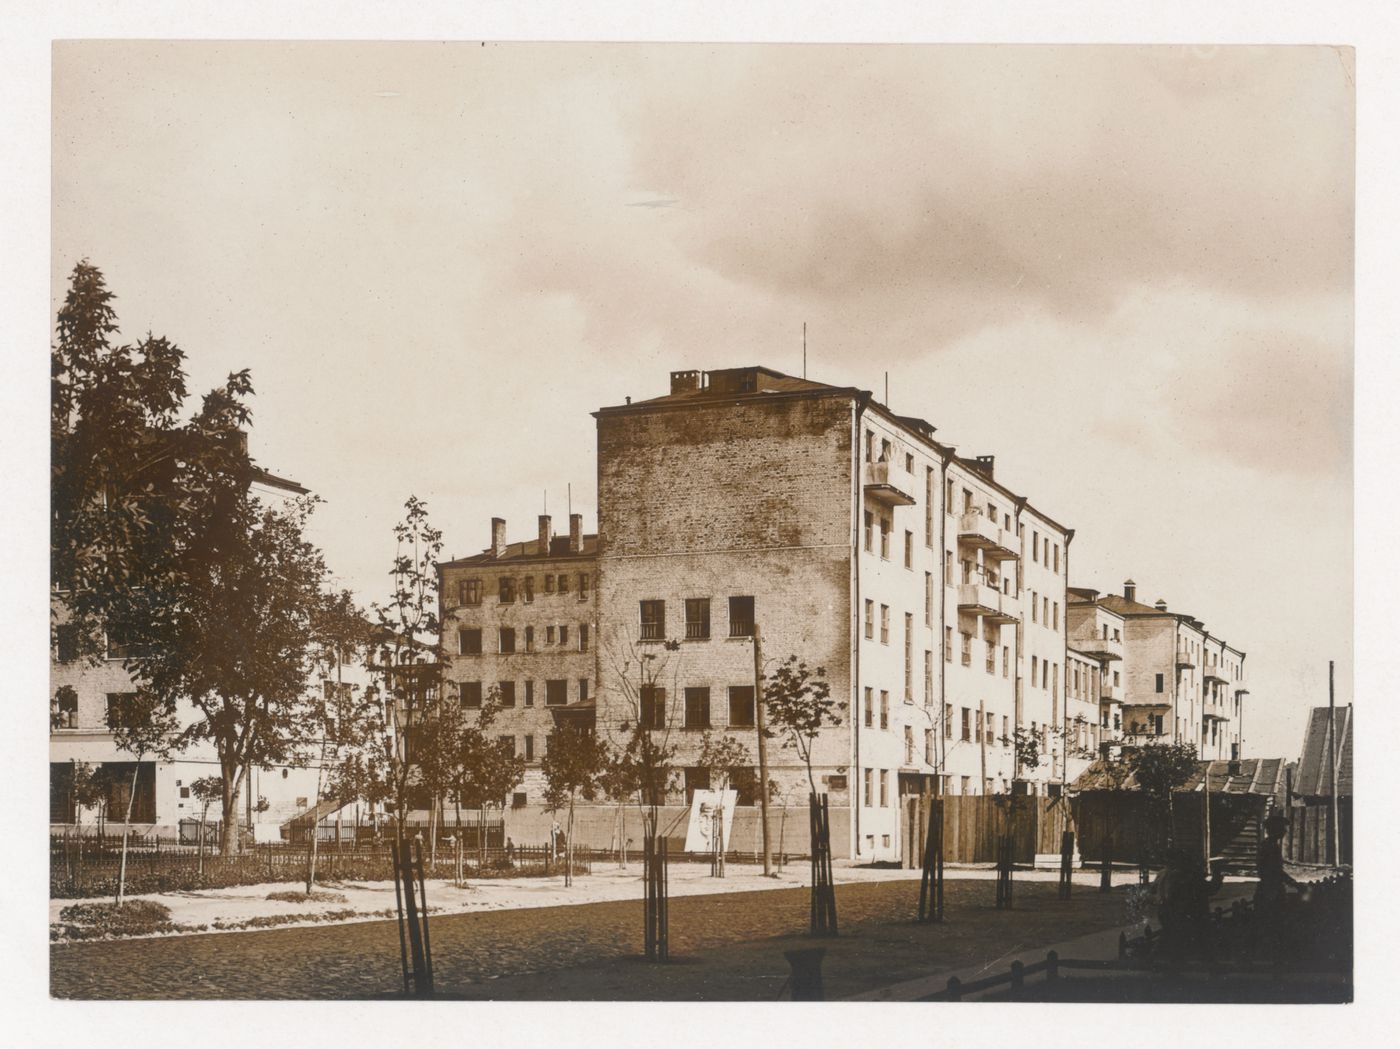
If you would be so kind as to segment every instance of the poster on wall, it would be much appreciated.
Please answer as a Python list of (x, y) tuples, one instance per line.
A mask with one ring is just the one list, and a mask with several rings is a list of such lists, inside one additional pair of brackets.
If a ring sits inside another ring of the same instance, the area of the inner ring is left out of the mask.
[(725, 845), (731, 840), (731, 832), (737, 793), (734, 789), (722, 790), (698, 789), (694, 791), (690, 810), (685, 847), (687, 852), (707, 853), (713, 851), (717, 826), (722, 826)]

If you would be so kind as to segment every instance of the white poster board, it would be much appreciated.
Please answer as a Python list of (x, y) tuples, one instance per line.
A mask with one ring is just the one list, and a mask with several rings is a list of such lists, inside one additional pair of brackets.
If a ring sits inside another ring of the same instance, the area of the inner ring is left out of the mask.
[(716, 814), (720, 815), (726, 850), (730, 839), (737, 792), (732, 789), (722, 791), (698, 788), (694, 793), (690, 810), (685, 847), (686, 852), (707, 853), (713, 851), (716, 826)]

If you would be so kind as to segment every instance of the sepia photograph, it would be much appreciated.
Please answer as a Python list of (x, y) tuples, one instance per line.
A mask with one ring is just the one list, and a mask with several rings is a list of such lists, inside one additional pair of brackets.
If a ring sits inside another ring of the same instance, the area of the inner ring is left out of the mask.
[(694, 1003), (1021, 1003), (1342, 1005), (1353, 993), (1354, 462), (1357, 44), (699, 42), (452, 39), (108, 39), (51, 41), (49, 264), (47, 993), (58, 1002), (199, 1000)]

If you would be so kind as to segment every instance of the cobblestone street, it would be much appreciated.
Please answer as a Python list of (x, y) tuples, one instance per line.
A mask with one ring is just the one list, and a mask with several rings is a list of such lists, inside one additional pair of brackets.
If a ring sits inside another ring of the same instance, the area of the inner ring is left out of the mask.
[[(815, 943), (806, 937), (807, 891), (800, 889), (675, 898), (670, 909), (672, 965), (641, 964), (641, 900), (438, 917), (430, 923), (438, 993), (462, 998), (764, 1000), (778, 997), (789, 969), (781, 951)], [(400, 990), (397, 924), (385, 920), (337, 926), (55, 945), (51, 950), (51, 994), (68, 998), (353, 998), (392, 995)], [(838, 885), (842, 937), (825, 942), (827, 997), (841, 997), (935, 971), (981, 962), (991, 965), (1005, 953), (1131, 922), (1125, 889), (1105, 895), (1080, 887), (1071, 901), (1058, 901), (1053, 883), (1018, 885), (1015, 911), (995, 911), (991, 881), (948, 881), (943, 925), (916, 926), (917, 881)]]

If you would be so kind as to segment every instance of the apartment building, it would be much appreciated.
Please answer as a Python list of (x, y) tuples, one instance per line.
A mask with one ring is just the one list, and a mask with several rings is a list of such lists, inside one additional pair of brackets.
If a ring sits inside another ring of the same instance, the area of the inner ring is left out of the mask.
[[(220, 766), (211, 744), (195, 745), (167, 760), (141, 758), (116, 746), (113, 734), (138, 687), (122, 663), (129, 651), (117, 633), (108, 634), (102, 656), (95, 663), (79, 655), (61, 590), (51, 593), (50, 736), (50, 825), (57, 829), (72, 825), (79, 815), (71, 788), (74, 764), (82, 762), (103, 773), (108, 792), (102, 804), (81, 812), (85, 834), (96, 830), (103, 816), (109, 823), (124, 820), (130, 799), (133, 828), (138, 835), (176, 836), (182, 821), (198, 820), (202, 806), (192, 797), (191, 784), (201, 778), (220, 775)], [(242, 800), (242, 818), (253, 824), (276, 825), (316, 802), (318, 771), (313, 761), (249, 770)], [(255, 492), (263, 498), (280, 499), (307, 493), (303, 486), (259, 468), (251, 480)], [(196, 716), (191, 703), (177, 704), (177, 714), (186, 724)], [(262, 799), (267, 805), (259, 810), (254, 799)]]
[(475, 555), (438, 565), (443, 647), (449, 693), (468, 711), (479, 708), (493, 692), (499, 696), (501, 711), (492, 729), (526, 761), (526, 777), (511, 799), (512, 811), (539, 806), (545, 788), (539, 764), (558, 711), (567, 709), (573, 714), (590, 712), (595, 696), (595, 636), (597, 617), (597, 536), (582, 533), (582, 514), (571, 514), (568, 535), (555, 536), (550, 516), (540, 515), (535, 539), (509, 543), (504, 519), (492, 518), (490, 547)]
[[(649, 685), (648, 717), (669, 731), (690, 783), (704, 730), (726, 732), (755, 752), (752, 623), (759, 623), (765, 668), (793, 655), (824, 672), (844, 710), (841, 727), (821, 733), (812, 755), (819, 788), (831, 797), (836, 854), (876, 859), (898, 856), (900, 796), (932, 788), (970, 794), (1009, 789), (1018, 778), (1012, 741), (1017, 726), (1053, 721), (1066, 657), (1065, 583), (1071, 532), (996, 481), (991, 457), (961, 458), (924, 419), (894, 413), (863, 390), (831, 386), (758, 367), (672, 373), (669, 394), (596, 411), (598, 443), (598, 731), (616, 736), (636, 715), (634, 667), (665, 665), (666, 680)], [(799, 805), (808, 791), (805, 769), (792, 751), (769, 747), (770, 778)], [(1020, 776), (1034, 790), (1049, 781), (1047, 768)]]
[(1096, 758), (1102, 744), (1119, 738), (1104, 723), (1105, 704), (1111, 708), (1111, 702), (1103, 698), (1105, 667), (1095, 654), (1079, 651), (1072, 647), (1068, 649), (1064, 688), (1066, 698), (1064, 716), (1052, 743), (1052, 774), (1060, 776), (1063, 782), (1073, 782)]
[(1129, 578), (1121, 596), (1080, 588), (1074, 590), (1076, 623), (1111, 623), (1105, 612), (1122, 619), (1122, 719), (1124, 742), (1172, 741), (1194, 744), (1202, 758), (1227, 759), (1235, 756), (1242, 743), (1244, 697), (1249, 694), (1245, 684), (1245, 653), (1209, 632), (1203, 622), (1190, 615), (1171, 611), (1163, 599), (1150, 606), (1136, 600), (1136, 584)]
[(1096, 746), (1120, 741), (1123, 733), (1124, 659), (1124, 617), (1097, 601), (1097, 592), (1081, 588), (1069, 587), (1067, 596), (1068, 642), (1073, 655), (1093, 660), (1098, 668), (1094, 678), (1098, 699), (1097, 722), (1099, 731)]

